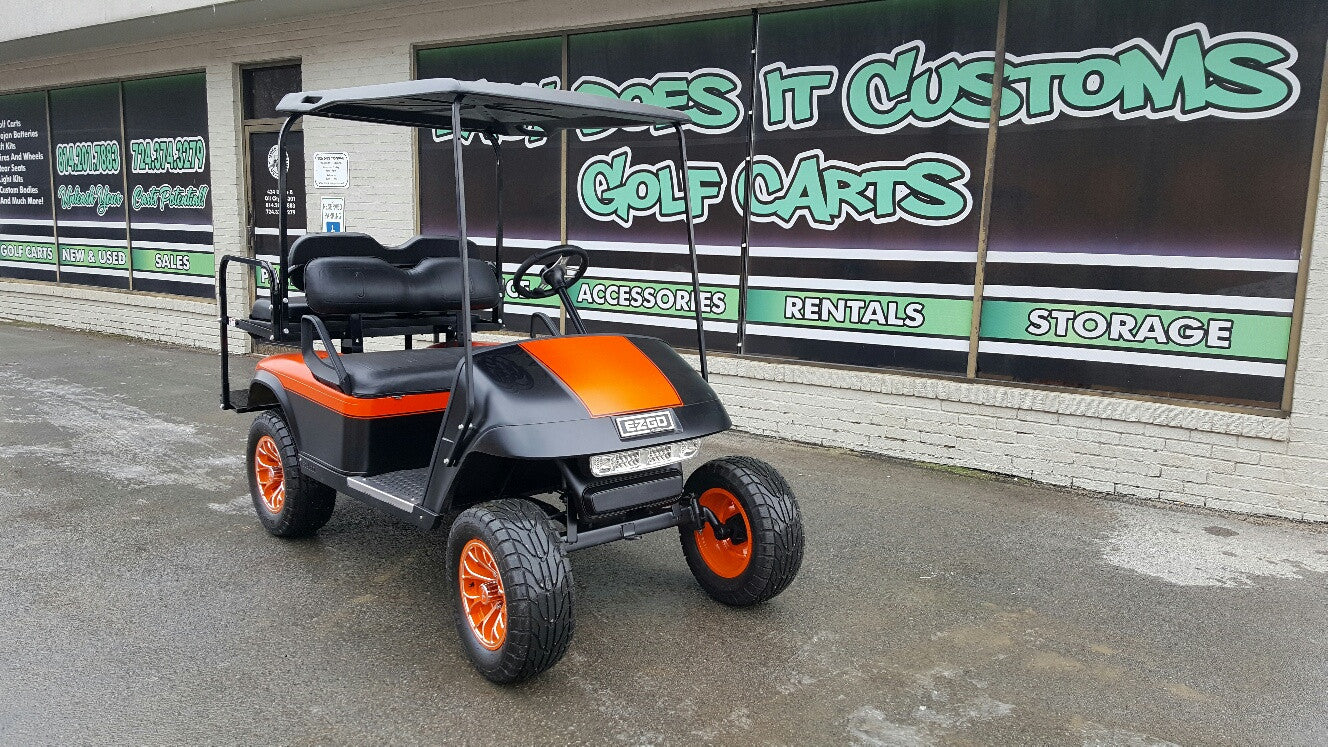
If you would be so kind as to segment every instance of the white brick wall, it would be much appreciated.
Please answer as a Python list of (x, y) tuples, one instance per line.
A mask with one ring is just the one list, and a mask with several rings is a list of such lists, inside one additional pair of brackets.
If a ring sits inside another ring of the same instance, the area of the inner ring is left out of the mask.
[[(887, 373), (865, 372), (719, 356), (712, 358), (713, 379), (739, 429), (914, 460), (986, 470), (1082, 489), (1316, 521), (1328, 521), (1328, 309), (1328, 185), (1320, 193), (1293, 412), (1287, 419), (1112, 397)], [(7, 66), (0, 88), (18, 90), (83, 82), (76, 71), (92, 68), (100, 80), (204, 68), (207, 74), (216, 245), (220, 253), (244, 251), (237, 70), (240, 64), (300, 58), (307, 89), (409, 79), (412, 45), (494, 36), (495, 18), (513, 36), (750, 8), (752, 3), (729, 0), (687, 0), (664, 5), (637, 0), (590, 3), (485, 1), (461, 7), (457, 2), (424, 2), (377, 7), (321, 18), (177, 38), (163, 44), (111, 46), (92, 55), (56, 56)], [(0, 317), (214, 348), (216, 308), (209, 302), (0, 279)], [(350, 154), (352, 190), (320, 193), (309, 184), (309, 218), (316, 222), (323, 193), (347, 197), (347, 226), (393, 243), (410, 236), (416, 226), (412, 134), (309, 119), (305, 124), (306, 151), (335, 150)], [(248, 293), (239, 271), (231, 288), (235, 305)]]
[(124, 335), (182, 345), (199, 346), (201, 341), (210, 341), (215, 348), (218, 332), (216, 306), (208, 300), (149, 294), (139, 294), (88, 287), (29, 282), (0, 278), (0, 319), (10, 319), (110, 334)]
[(901, 374), (848, 372), (730, 358), (712, 359), (713, 379), (736, 424), (744, 430), (825, 445), (1029, 478), (1055, 485), (1253, 513), (1328, 522), (1327, 478), (1328, 454), (1322, 429), (1293, 438), (1299, 415), (1286, 419), (1165, 404), (1113, 399), (1097, 395), (1039, 391), (979, 383), (933, 380)]

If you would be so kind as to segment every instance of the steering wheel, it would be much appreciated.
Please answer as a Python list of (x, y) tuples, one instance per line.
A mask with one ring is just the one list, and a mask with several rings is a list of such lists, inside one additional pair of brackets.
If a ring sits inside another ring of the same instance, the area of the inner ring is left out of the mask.
[[(512, 280), (514, 292), (519, 296), (530, 299), (540, 299), (555, 296), (562, 290), (571, 287), (584, 276), (589, 264), (588, 255), (584, 249), (570, 244), (559, 244), (528, 258), (518, 267)], [(540, 268), (533, 273), (540, 281), (527, 287), (523, 280), (536, 267)]]

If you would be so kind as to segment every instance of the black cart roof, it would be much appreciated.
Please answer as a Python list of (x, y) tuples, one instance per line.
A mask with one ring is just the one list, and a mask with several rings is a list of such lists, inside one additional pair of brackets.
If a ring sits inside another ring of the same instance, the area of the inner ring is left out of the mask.
[(285, 95), (277, 106), (278, 112), (416, 127), (450, 128), (452, 102), (461, 99), (462, 130), (505, 135), (526, 135), (526, 128), (555, 129), (601, 129), (658, 124), (676, 124), (690, 122), (690, 117), (685, 112), (602, 96), (533, 86), (439, 78), (336, 89), (296, 92)]

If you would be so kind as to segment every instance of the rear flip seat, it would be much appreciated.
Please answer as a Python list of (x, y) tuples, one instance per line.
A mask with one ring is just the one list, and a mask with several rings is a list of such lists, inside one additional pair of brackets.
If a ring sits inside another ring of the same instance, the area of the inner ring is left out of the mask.
[[(272, 308), (271, 299), (267, 297), (257, 298), (252, 307), (250, 315), (251, 318), (269, 322), (272, 321)], [(294, 301), (288, 300), (287, 305), (289, 317), (293, 320), (297, 320), (309, 312), (308, 304), (301, 301)]]
[[(376, 257), (324, 257), (309, 261), (303, 277), (308, 307), (317, 316), (342, 317), (354, 314), (395, 313), (407, 314), (462, 311), (462, 260), (454, 258), (428, 258), (405, 270)], [(323, 361), (310, 361), (308, 351), (304, 357), (316, 379), (356, 397), (378, 397), (452, 390), (457, 368), (465, 354), (463, 348), (428, 348), (413, 350), (341, 354), (338, 358), (345, 370), (347, 381), (343, 388)], [(490, 308), (498, 304), (500, 289), (492, 269), (482, 261), (470, 260), (471, 310)]]
[[(312, 233), (301, 236), (292, 243), (288, 256), (290, 282), (298, 289), (304, 289), (304, 271), (308, 263), (320, 258), (343, 257), (378, 257), (393, 265), (400, 267), (412, 266), (427, 258), (459, 258), (459, 240), (451, 236), (416, 236), (397, 246), (386, 247), (367, 234), (350, 232), (340, 233)], [(249, 316), (253, 319), (270, 322), (272, 318), (272, 306), (270, 298), (258, 298), (253, 305)], [(308, 305), (300, 301), (288, 301), (287, 321), (297, 321), (310, 311)], [(477, 248), (470, 241), (472, 255)]]

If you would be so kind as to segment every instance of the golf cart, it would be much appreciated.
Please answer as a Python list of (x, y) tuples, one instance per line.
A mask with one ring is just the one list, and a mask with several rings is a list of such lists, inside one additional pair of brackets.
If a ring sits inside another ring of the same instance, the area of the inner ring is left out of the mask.
[[(687, 564), (704, 591), (721, 603), (746, 607), (773, 598), (791, 583), (801, 564), (804, 538), (798, 504), (787, 483), (772, 466), (748, 457), (725, 457), (705, 463), (684, 479), (682, 463), (698, 452), (698, 439), (732, 427), (709, 381), (701, 306), (694, 302), (700, 375), (667, 344), (650, 336), (589, 334), (569, 292), (589, 266), (586, 251), (564, 243), (524, 259), (510, 281), (513, 294), (527, 298), (560, 298), (574, 334), (561, 334), (551, 318), (536, 313), (527, 334), (498, 344), (474, 341), (476, 330), (503, 330), (501, 138), (543, 136), (560, 129), (669, 126), (678, 136), (684, 202), (689, 204), (683, 112), (573, 92), (496, 83), (435, 79), (285, 95), (277, 110), (288, 116), (277, 137), (281, 159), (291, 127), (304, 115), (477, 134), (493, 146), (499, 187), (494, 265), (471, 257), (476, 249), (468, 239), (462, 137), (453, 137), (458, 236), (418, 236), (392, 248), (360, 233), (309, 233), (289, 242), (286, 211), (279, 208), (279, 261), (224, 256), (219, 269), (222, 408), (257, 413), (248, 441), (248, 479), (258, 517), (269, 533), (283, 538), (312, 534), (328, 521), (339, 492), (427, 529), (449, 528), (447, 556), (456, 600), (456, 625), (468, 657), (484, 676), (496, 682), (516, 682), (548, 669), (564, 655), (573, 633), (573, 586), (568, 552), (677, 527)], [(230, 389), (228, 334), (233, 326), (263, 343), (299, 349), (261, 358), (249, 386)], [(265, 274), (272, 291), (243, 317), (230, 318), (225, 275), (232, 262)], [(366, 337), (402, 336), (403, 350), (364, 352)], [(692, 291), (700, 298), (694, 227), (689, 214), (685, 222), (691, 254)], [(435, 344), (415, 349), (413, 338), (432, 334)], [(287, 195), (284, 170), (279, 170), (278, 194)]]

